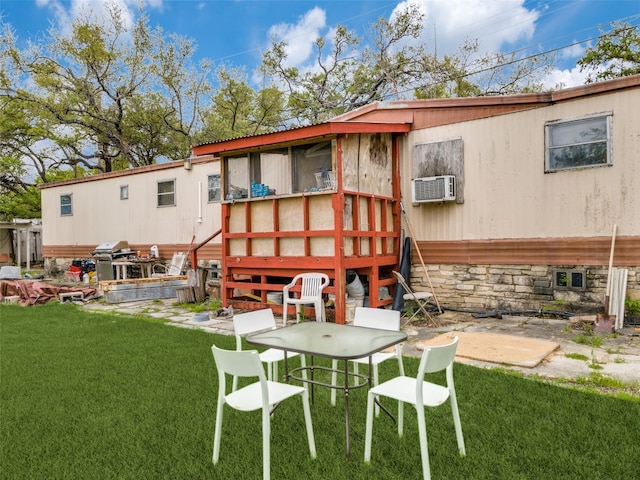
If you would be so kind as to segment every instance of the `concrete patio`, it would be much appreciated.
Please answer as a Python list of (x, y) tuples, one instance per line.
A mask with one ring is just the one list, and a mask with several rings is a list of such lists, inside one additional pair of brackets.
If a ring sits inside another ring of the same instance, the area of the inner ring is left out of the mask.
[[(632, 327), (626, 327), (615, 335), (603, 335), (602, 346), (596, 347), (575, 341), (583, 332), (571, 328), (568, 319), (546, 318), (526, 316), (504, 316), (500, 319), (494, 318), (477, 319), (466, 313), (448, 311), (437, 317), (440, 326), (433, 327), (410, 324), (402, 327), (409, 337), (403, 346), (403, 354), (409, 356), (421, 355), (420, 343), (450, 331), (479, 332), (519, 336), (557, 342), (560, 346), (534, 367), (526, 367), (485, 362), (460, 357), (460, 362), (488, 368), (498, 367), (521, 372), (527, 375), (538, 375), (546, 377), (563, 377), (570, 378), (583, 377), (596, 372), (627, 382), (640, 382), (640, 334)], [(206, 321), (196, 321), (192, 311), (174, 305), (175, 299), (165, 299), (111, 304), (93, 300), (82, 304), (82, 308), (89, 311), (142, 315), (165, 320), (176, 326), (184, 328), (197, 328), (209, 332), (227, 335), (234, 334), (231, 318), (212, 318)], [(567, 354), (578, 354), (587, 357), (589, 361), (568, 357)], [(589, 366), (594, 363), (602, 368), (595, 370)]]

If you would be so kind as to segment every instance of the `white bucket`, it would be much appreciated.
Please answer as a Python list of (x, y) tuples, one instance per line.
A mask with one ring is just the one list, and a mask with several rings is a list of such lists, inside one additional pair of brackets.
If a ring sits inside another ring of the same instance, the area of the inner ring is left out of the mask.
[(267, 302), (275, 304), (280, 305), (283, 303), (283, 293), (281, 292), (271, 292), (267, 293)]
[(355, 314), (356, 302), (352, 299), (347, 299), (346, 303), (345, 314), (345, 323), (348, 324), (352, 324), (354, 320)]
[(355, 307), (363, 307), (364, 305), (364, 301), (365, 295), (364, 294), (360, 295), (353, 295), (349, 297), (352, 298), (355, 303)]

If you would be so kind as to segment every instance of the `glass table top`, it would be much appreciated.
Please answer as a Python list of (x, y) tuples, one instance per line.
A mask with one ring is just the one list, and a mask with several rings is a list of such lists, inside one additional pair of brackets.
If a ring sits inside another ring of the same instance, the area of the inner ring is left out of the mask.
[(337, 359), (350, 359), (364, 357), (406, 340), (407, 334), (403, 332), (361, 327), (324, 322), (311, 322), (298, 323), (284, 327), (247, 336), (246, 338), (249, 343), (278, 349)]

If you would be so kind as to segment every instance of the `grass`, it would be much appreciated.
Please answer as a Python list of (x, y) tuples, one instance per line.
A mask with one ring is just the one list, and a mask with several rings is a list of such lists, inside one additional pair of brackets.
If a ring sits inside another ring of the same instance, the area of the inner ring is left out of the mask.
[[(234, 338), (120, 315), (90, 313), (71, 305), (50, 304), (25, 308), (12, 305), (0, 305), (0, 479), (178, 479), (261, 478), (260, 414), (226, 410), (220, 463), (214, 467), (211, 462), (217, 382), (210, 346), (214, 343), (224, 348), (234, 348)], [(432, 476), (445, 479), (640, 478), (640, 467), (637, 461), (637, 433), (640, 429), (640, 399), (622, 399), (566, 388), (493, 370), (455, 364), (456, 385), (467, 452), (465, 459), (458, 456), (449, 405), (427, 411)], [(331, 408), (328, 389), (317, 388), (312, 413), (319, 458), (311, 461), (307, 450), (300, 402), (285, 402), (274, 414), (272, 425), (272, 479), (417, 479), (421, 471), (415, 415), (409, 407), (405, 413), (405, 436), (399, 440), (392, 421), (383, 414), (375, 421), (371, 465), (363, 464), (366, 390), (352, 390), (350, 405), (352, 458), (345, 458), (343, 403)], [(397, 373), (392, 361), (380, 368), (381, 381)], [(415, 374), (419, 359), (406, 357), (404, 366), (408, 374)]]
[(583, 354), (575, 353), (568, 353), (564, 355), (566, 358), (570, 358), (572, 359), (588, 361), (589, 359), (589, 357)]

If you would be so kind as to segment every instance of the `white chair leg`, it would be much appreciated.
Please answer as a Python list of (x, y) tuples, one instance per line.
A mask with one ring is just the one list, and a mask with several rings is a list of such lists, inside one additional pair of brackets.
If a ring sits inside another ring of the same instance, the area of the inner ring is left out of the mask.
[[(376, 364), (377, 365), (373, 365), (373, 386), (377, 386), (379, 382), (378, 373), (378, 365)], [(375, 413), (376, 417), (379, 416), (380, 412), (380, 408), (376, 403), (375, 408)]]
[(263, 445), (263, 480), (270, 480), (270, 413), (268, 409), (263, 409), (262, 414)]
[(223, 411), (224, 401), (220, 396), (217, 403), (216, 419), (214, 436), (213, 459), (212, 457), (213, 465), (217, 463), (219, 459), (220, 446), (223, 415)]
[(452, 391), (450, 395), (451, 406), (453, 417), (459, 451), (462, 456), (466, 456), (466, 452), (459, 414), (459, 413), (455, 391)]
[(299, 354), (302, 369), (301, 372), (303, 380), (303, 386), (307, 391), (309, 385), (307, 381), (306, 359), (306, 358), (304, 354)]
[(403, 420), (404, 402), (398, 401), (398, 417), (397, 421), (398, 425), (398, 435), (401, 436), (403, 435)]
[[(334, 387), (338, 386), (337, 385), (337, 375), (338, 361), (335, 359), (332, 360), (332, 364), (331, 385)], [(336, 388), (331, 388), (331, 405), (334, 406), (336, 405), (336, 401), (337, 393)]]
[(398, 361), (398, 365), (400, 376), (405, 376), (403, 362), (401, 352), (401, 348), (399, 344), (397, 347), (396, 345), (396, 352)]
[(319, 299), (314, 302), (314, 307), (315, 311), (316, 321), (322, 322), (326, 321), (325, 312), (324, 301), (323, 299)]
[(283, 302), (283, 315), (282, 313), (283, 321), (283, 325), (281, 326), (285, 327), (287, 325), (288, 309), (288, 304), (286, 300), (286, 298)]
[(309, 395), (307, 389), (302, 394), (303, 407), (305, 419), (308, 440), (310, 452), (312, 459), (317, 457), (313, 429), (310, 410), (309, 401)]
[(364, 462), (369, 463), (371, 456), (372, 432), (373, 426), (374, 394), (369, 390), (367, 403), (366, 424), (365, 441)]
[(427, 434), (426, 429), (426, 425), (424, 413), (424, 410), (418, 408), (417, 410), (419, 437), (423, 471), (423, 476), (424, 480), (430, 480), (430, 472), (428, 450)]
[[(353, 372), (354, 374), (358, 374), (359, 372), (359, 364), (357, 362), (353, 362)], [(357, 380), (354, 376), (354, 383), (358, 381)]]

